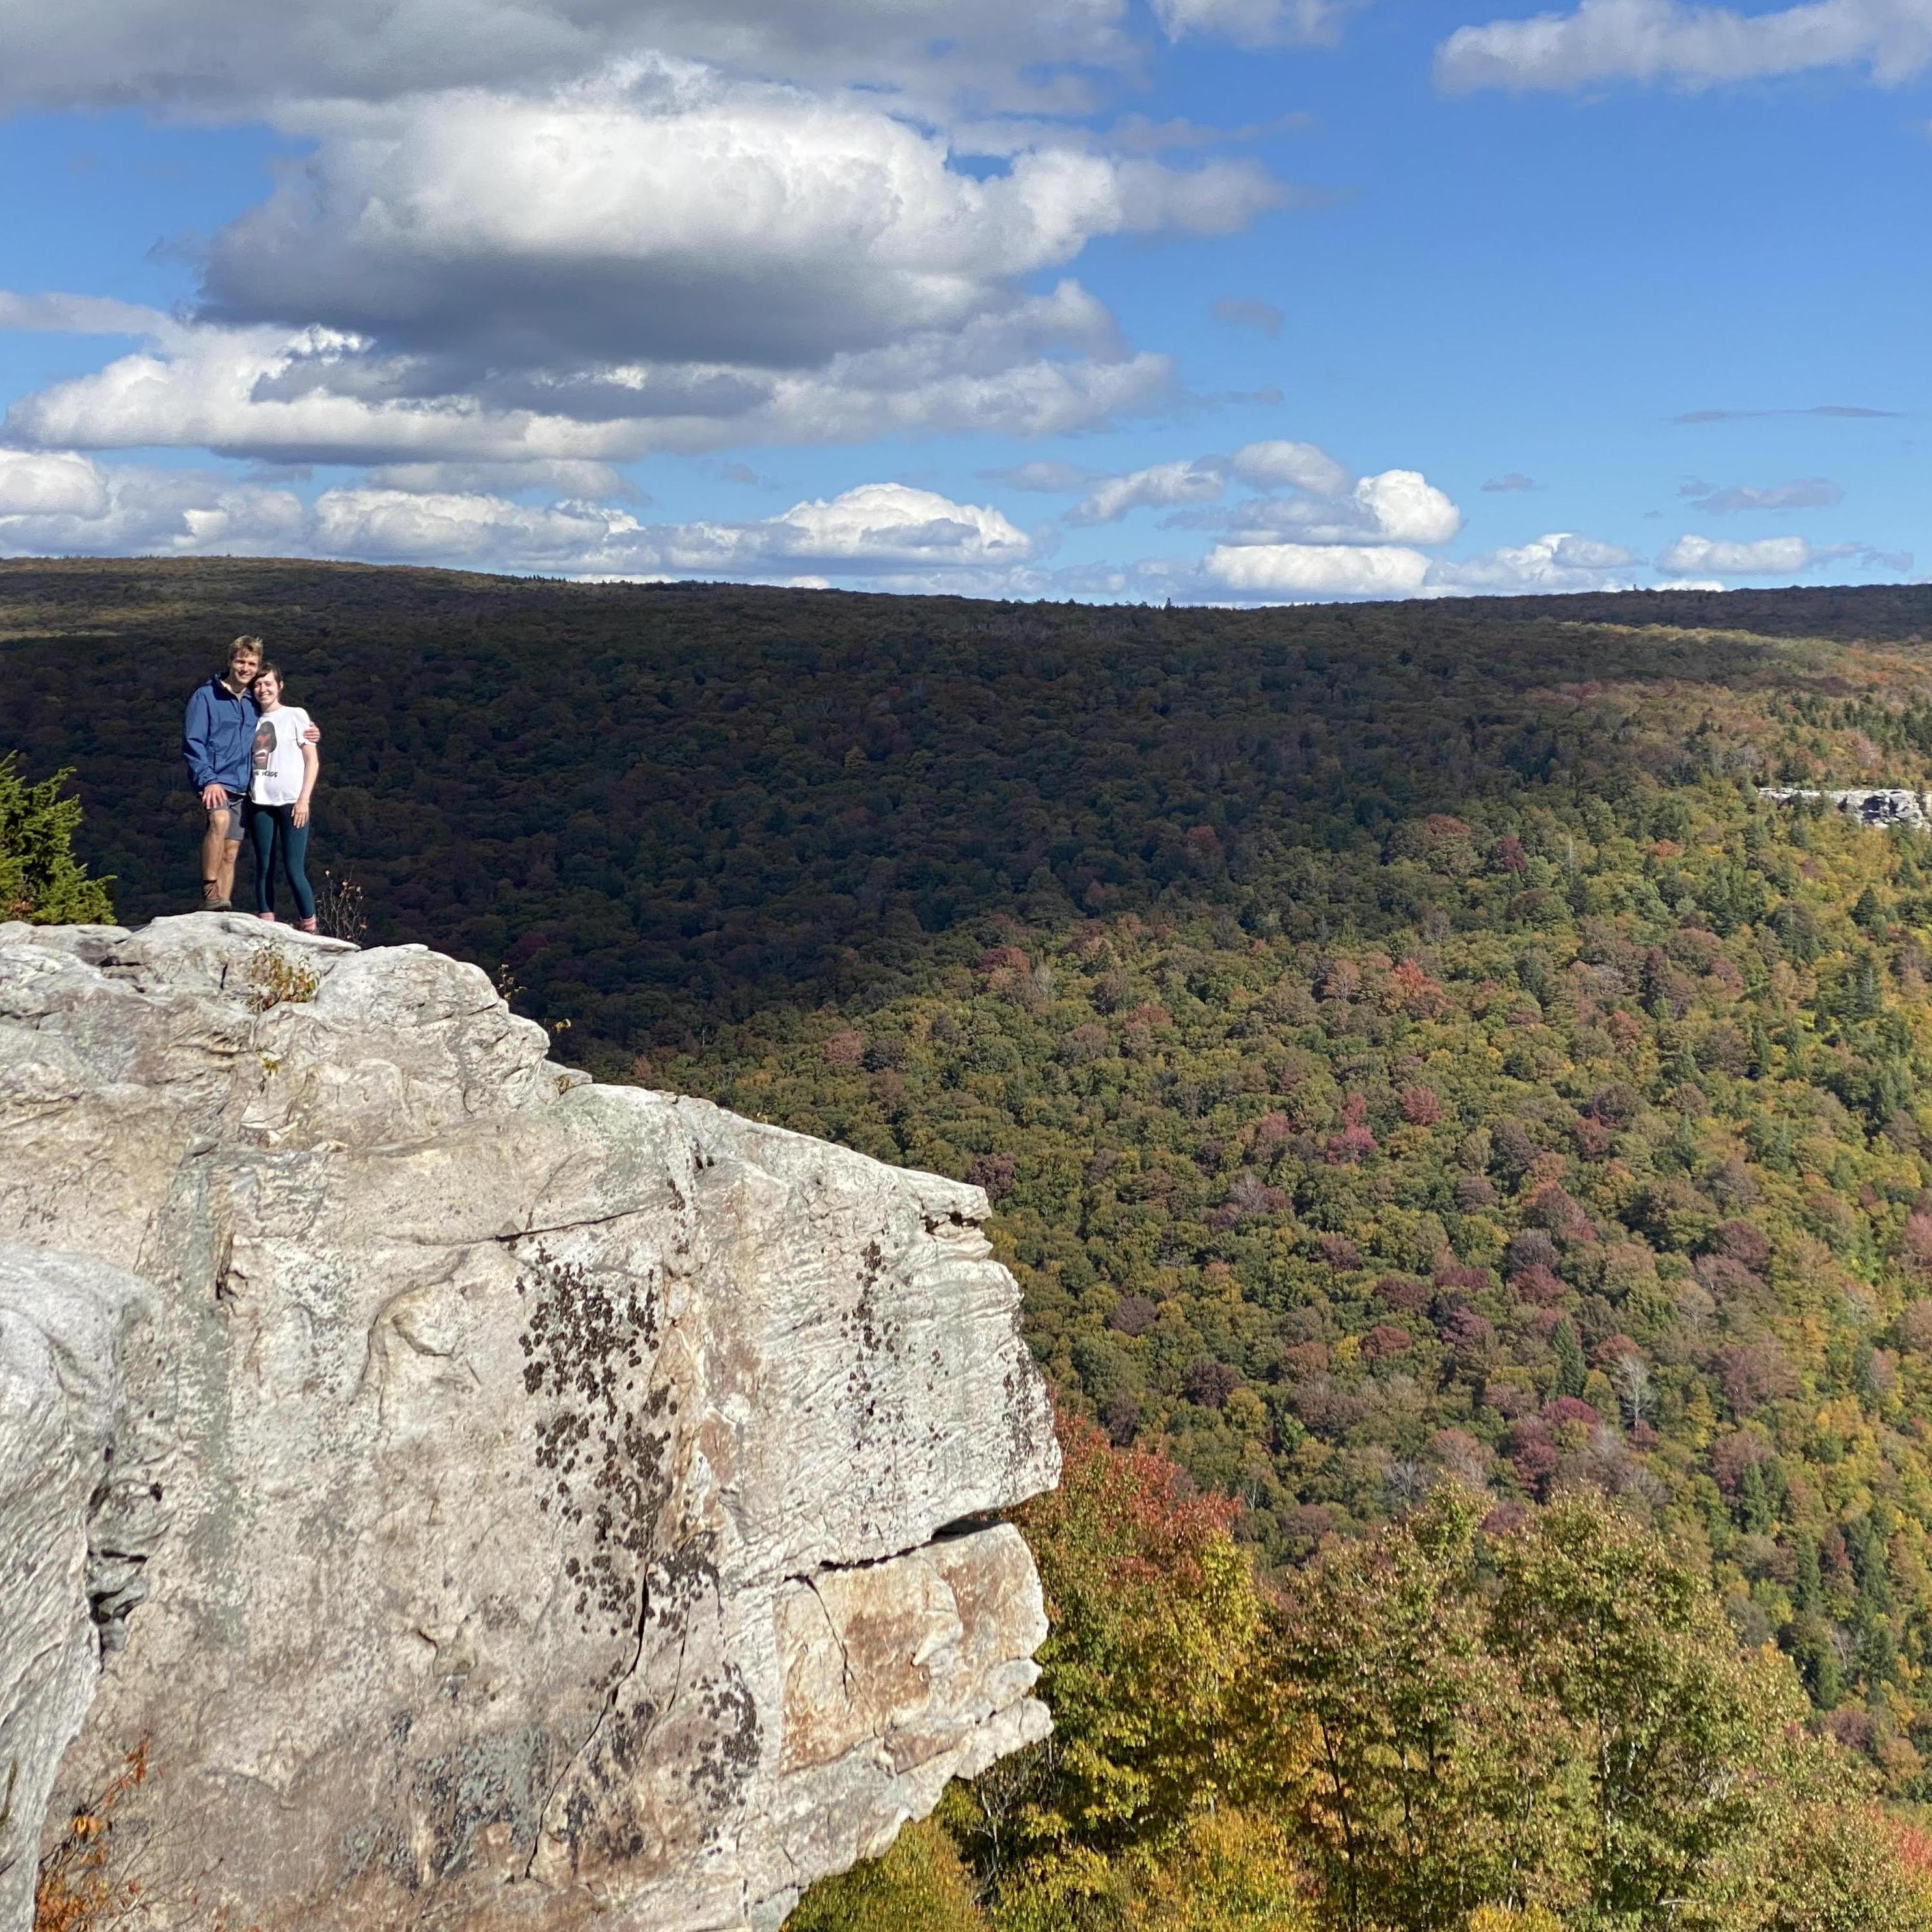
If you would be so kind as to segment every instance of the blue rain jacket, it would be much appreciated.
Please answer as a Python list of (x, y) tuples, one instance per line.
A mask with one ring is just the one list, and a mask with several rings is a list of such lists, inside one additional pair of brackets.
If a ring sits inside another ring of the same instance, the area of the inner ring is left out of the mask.
[(197, 792), (212, 783), (221, 784), (232, 796), (242, 796), (248, 792), (250, 776), (250, 750), (260, 712), (250, 694), (233, 695), (218, 674), (196, 688), (188, 700), (184, 724), (182, 751)]

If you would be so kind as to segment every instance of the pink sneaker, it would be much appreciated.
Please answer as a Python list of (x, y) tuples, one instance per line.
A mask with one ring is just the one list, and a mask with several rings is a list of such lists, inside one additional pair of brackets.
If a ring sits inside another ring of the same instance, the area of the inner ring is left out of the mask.
[(275, 922), (275, 916), (272, 912), (260, 911), (256, 915), (262, 922), (272, 923)]
[(305, 933), (316, 934), (319, 929), (316, 917), (311, 916), (297, 921), (297, 929)]

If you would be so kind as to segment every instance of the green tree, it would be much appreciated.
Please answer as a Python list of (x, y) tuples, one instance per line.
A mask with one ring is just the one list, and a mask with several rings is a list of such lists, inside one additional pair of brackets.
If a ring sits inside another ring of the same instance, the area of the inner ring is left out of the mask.
[(1598, 1494), (1563, 1496), (1520, 1533), (1498, 1539), (1493, 1552), (1499, 1585), (1490, 1613), (1491, 1642), (1530, 1696), (1548, 1700), (1572, 1740), (1574, 1776), (1567, 1785), (1568, 1834), (1589, 1906), (1605, 1924), (1661, 1924), (1699, 1898), (1709, 1862), (1773, 1828), (1780, 1807), (1808, 1792), (1817, 1761), (1790, 1756), (1788, 1735), (1805, 1708), (1788, 1664), (1774, 1652), (1742, 1653), (1708, 1582)]
[(1548, 1843), (1551, 1786), (1563, 1766), (1562, 1742), (1544, 1706), (1524, 1696), (1515, 1672), (1488, 1648), (1486, 1610), (1478, 1586), (1476, 1528), (1483, 1512), (1469, 1492), (1448, 1486), (1400, 1529), (1327, 1551), (1293, 1588), (1277, 1622), (1273, 1663), (1315, 1732), (1301, 1808), (1304, 1826), (1326, 1881), (1328, 1919), (1350, 1930), (1394, 1925), (1421, 1932), (1461, 1927), (1484, 1901), (1517, 1902), (1524, 1875), (1550, 1866), (1559, 1849)]
[(1052, 1630), (1041, 1652), (1042, 1692), (1055, 1715), (1053, 1738), (996, 1766), (976, 1784), (964, 1832), (969, 1857), (995, 1895), (1124, 1899), (1132, 1893), (1132, 1857), (1178, 1840), (1204, 1808), (1280, 1789), (1294, 1760), (1295, 1727), (1265, 1708), (1268, 1690), (1257, 1667), (1264, 1608), (1250, 1558), (1230, 1534), (1231, 1508), (1220, 1498), (1184, 1494), (1186, 1480), (1173, 1464), (1150, 1454), (1114, 1451), (1091, 1425), (1072, 1418), (1062, 1422), (1064, 1472), (1058, 1490), (1026, 1505), (1018, 1517), (1039, 1564)]
[(979, 1909), (974, 1882), (951, 1837), (934, 1820), (906, 1826), (884, 1856), (813, 1886), (785, 1922), (786, 1932), (985, 1932), (986, 1922)]
[(37, 924), (105, 923), (113, 917), (108, 880), (92, 880), (71, 852), (72, 838), (81, 821), (80, 801), (61, 796), (61, 787), (70, 773), (64, 770), (32, 784), (20, 776), (16, 754), (0, 754), (0, 920), (23, 920)]

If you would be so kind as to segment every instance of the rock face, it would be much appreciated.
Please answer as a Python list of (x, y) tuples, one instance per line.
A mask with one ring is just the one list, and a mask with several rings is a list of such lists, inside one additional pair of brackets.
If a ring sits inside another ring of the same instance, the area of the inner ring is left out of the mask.
[(414, 947), (358, 952), (236, 917), (196, 915), (142, 929), (0, 928), (0, 1786), (15, 1784), (0, 1842), (0, 1932), (26, 1924), (32, 1832), (69, 1736), (48, 1816), (58, 1821), (145, 1741), (152, 1769), (116, 1814), (155, 1924), (319, 1928), (603, 1926), (652, 1932), (776, 1927), (806, 1882), (877, 1851), (959, 1775), (1046, 1732), (1030, 1656), (1045, 1632), (1037, 1578), (1017, 1534), (985, 1516), (1052, 1484), (1058, 1464), (1043, 1391), (1017, 1333), (1017, 1290), (981, 1236), (982, 1194), (666, 1095), (596, 1085), (549, 1062), (542, 1030), (509, 1014), (479, 971)]
[(1774, 802), (1787, 804), (1802, 800), (1823, 800), (1840, 812), (1869, 826), (1925, 829), (1932, 823), (1926, 812), (1924, 795), (1908, 788), (1850, 788), (1822, 790), (1793, 787), (1758, 788), (1760, 796)]
[(112, 1452), (128, 1429), (118, 1364), (122, 1336), (133, 1318), (152, 1312), (146, 1286), (122, 1270), (80, 1258), (0, 1244), (0, 1925), (27, 1924), (32, 1918), (40, 1823), (62, 1754), (79, 1730), (94, 1691), (98, 1651), (93, 1608), (115, 1601), (126, 1580), (111, 1552), (121, 1512)]

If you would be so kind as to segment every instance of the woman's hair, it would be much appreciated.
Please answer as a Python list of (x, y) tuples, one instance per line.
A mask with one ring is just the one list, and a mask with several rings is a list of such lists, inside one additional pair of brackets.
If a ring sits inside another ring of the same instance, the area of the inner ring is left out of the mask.
[(278, 667), (266, 662), (262, 662), (250, 682), (251, 688), (265, 676), (273, 676), (277, 681), (279, 691), (284, 682), (283, 676)]
[(229, 656), (229, 661), (232, 664), (239, 656), (249, 656), (262, 658), (264, 650), (262, 640), (259, 636), (244, 634), (236, 638), (231, 644)]

